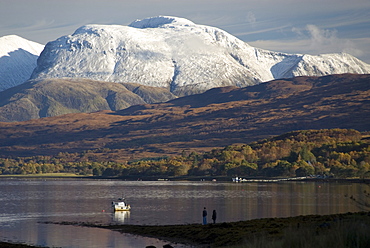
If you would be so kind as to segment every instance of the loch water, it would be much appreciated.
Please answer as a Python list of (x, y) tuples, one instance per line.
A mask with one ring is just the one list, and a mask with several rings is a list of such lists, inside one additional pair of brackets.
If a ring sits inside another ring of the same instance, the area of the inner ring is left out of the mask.
[[(357, 183), (347, 183), (303, 182), (295, 181), (271, 183), (267, 182), (237, 183), (230, 182), (150, 181), (91, 180), (87, 179), (46, 179), (0, 178), (0, 240), (49, 247), (145, 247), (149, 245), (160, 247), (169, 242), (121, 233), (104, 229), (52, 224), (46, 224), (46, 222), (85, 222), (103, 224), (159, 225), (201, 223), (203, 207), (207, 208), (210, 223), (213, 209), (217, 210), (217, 222), (229, 222), (261, 218), (298, 216), (299, 215), (344, 213), (362, 211), (361, 206), (357, 205), (349, 196), (360, 200), (369, 189), (369, 185)], [(131, 212), (113, 212), (111, 208), (111, 202), (123, 196), (132, 207)], [(180, 244), (171, 244), (177, 247), (187, 247)]]

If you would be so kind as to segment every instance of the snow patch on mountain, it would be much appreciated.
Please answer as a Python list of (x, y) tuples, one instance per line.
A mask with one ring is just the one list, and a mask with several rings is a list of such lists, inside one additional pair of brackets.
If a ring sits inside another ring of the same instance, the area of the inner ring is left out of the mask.
[(178, 95), (185, 95), (204, 91), (211, 88), (230, 85), (234, 85), (242, 87), (280, 78), (304, 75), (313, 76), (342, 73), (370, 73), (370, 66), (348, 54), (333, 54), (314, 56), (308, 55), (279, 53), (251, 47), (246, 43), (218, 28), (195, 24), (187, 19), (167, 16), (160, 16), (135, 21), (128, 26), (114, 25), (86, 25), (76, 30), (72, 35), (64, 36), (47, 44), (38, 61), (37, 67), (32, 74), (32, 78), (87, 78), (115, 82), (132, 82), (150, 86), (163, 87)]
[(44, 47), (45, 46), (25, 39), (15, 35), (6, 36), (0, 37), (0, 91), (13, 87), (22, 83), (29, 79), (33, 71), (37, 64), (37, 59)]
[(348, 54), (344, 53), (338, 53), (334, 54), (326, 54), (314, 56), (310, 55), (304, 55), (301, 59), (292, 70), (292, 74), (287, 77), (310, 75), (315, 75), (319, 76), (331, 74), (353, 73), (360, 74), (368, 74), (369, 72), (370, 65), (366, 64), (358, 59)]

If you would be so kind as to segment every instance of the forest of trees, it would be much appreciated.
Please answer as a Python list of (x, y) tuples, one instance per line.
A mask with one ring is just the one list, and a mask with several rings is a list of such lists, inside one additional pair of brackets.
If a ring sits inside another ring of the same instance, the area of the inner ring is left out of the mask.
[[(215, 149), (207, 153), (184, 152), (179, 156), (143, 159), (121, 163), (109, 161), (100, 161), (93, 156), (96, 151), (87, 151), (83, 153), (60, 153), (54, 156), (43, 156), (8, 158), (0, 158), (0, 174), (32, 174), (66, 172), (82, 175), (90, 175), (106, 177), (147, 176), (169, 177), (174, 176), (228, 176), (251, 177), (289, 177), (313, 175), (331, 176), (337, 178), (365, 178), (370, 177), (370, 139), (356, 130), (338, 129), (329, 129), (327, 130), (316, 130), (296, 131), (272, 138), (249, 144), (241, 144), (228, 146), (222, 149)], [(109, 148), (104, 151), (109, 154)]]

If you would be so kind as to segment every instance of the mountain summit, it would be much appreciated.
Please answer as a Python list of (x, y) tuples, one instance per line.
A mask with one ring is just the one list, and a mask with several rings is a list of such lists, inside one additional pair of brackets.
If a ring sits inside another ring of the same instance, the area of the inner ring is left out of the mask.
[(76, 30), (72, 35), (64, 36), (54, 41), (48, 43), (38, 59), (37, 66), (32, 75), (32, 79), (53, 78), (85, 78), (102, 81), (139, 83), (144, 85), (167, 88), (176, 95), (186, 95), (202, 92), (211, 88), (230, 85), (243, 86), (252, 85), (275, 79), (306, 75), (320, 76), (321, 75), (347, 73), (370, 73), (370, 65), (363, 62), (348, 54), (330, 54), (314, 56), (308, 55), (279, 53), (255, 48), (222, 30), (217, 28), (195, 24), (187, 19), (163, 16), (134, 21), (129, 26), (113, 25), (87, 25)]
[(24, 82), (29, 79), (33, 71), (36, 66), (36, 61), (44, 46), (38, 43), (30, 41), (15, 35), (10, 35), (6, 36), (0, 37), (0, 91), (7, 89), (20, 84)]

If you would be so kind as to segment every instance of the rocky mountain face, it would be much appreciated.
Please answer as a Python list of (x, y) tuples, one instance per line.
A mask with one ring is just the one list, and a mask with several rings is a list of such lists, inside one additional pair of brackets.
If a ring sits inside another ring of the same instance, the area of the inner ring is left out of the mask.
[(93, 112), (103, 110), (118, 110), (126, 108), (133, 105), (149, 103), (164, 102), (175, 98), (175, 96), (166, 89), (146, 86), (130, 83), (123, 84), (107, 82), (95, 81), (87, 79), (42, 79), (38, 80), (30, 80), (22, 84), (4, 91), (0, 92), (0, 121), (22, 121), (44, 117), (61, 115), (70, 113)]
[(35, 69), (37, 60), (44, 47), (45, 46), (38, 43), (27, 40), (15, 35), (6, 36), (0, 37), (0, 91), (13, 87), (22, 83), (29, 79), (31, 75), (33, 70)]
[(78, 152), (97, 149), (96, 155), (104, 161), (127, 161), (128, 159), (179, 154), (183, 151), (189, 152), (194, 151), (199, 152), (236, 143), (248, 143), (295, 130), (342, 128), (370, 131), (370, 75), (343, 74), (319, 77), (298, 77), (290, 79), (276, 80), (249, 87), (239, 88), (232, 86), (212, 89), (204, 93), (175, 99), (165, 103), (136, 105), (119, 111), (103, 111), (91, 113), (75, 113), (59, 116), (12, 123), (0, 122), (0, 155), (5, 156), (22, 156), (56, 154), (60, 152)]
[(57, 78), (85, 78), (99, 81), (133, 83), (164, 88), (179, 96), (203, 92), (212, 88), (231, 85), (241, 87), (253, 85), (275, 79), (306, 75), (317, 76), (332, 74), (351, 73), (365, 74), (370, 72), (370, 65), (363, 62), (348, 54), (330, 54), (314, 56), (310, 55), (277, 53), (253, 47), (220, 29), (197, 24), (185, 19), (174, 17), (159, 16), (133, 22), (129, 26), (113, 25), (87, 25), (76, 30), (74, 34), (62, 37), (54, 41), (48, 43), (41, 54), (36, 67), (32, 75), (32, 79)]

